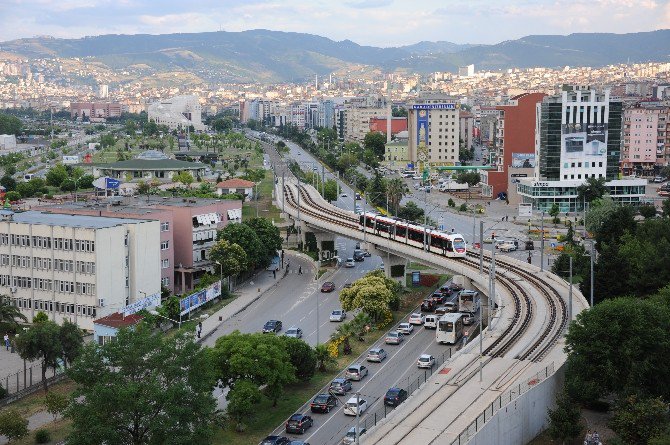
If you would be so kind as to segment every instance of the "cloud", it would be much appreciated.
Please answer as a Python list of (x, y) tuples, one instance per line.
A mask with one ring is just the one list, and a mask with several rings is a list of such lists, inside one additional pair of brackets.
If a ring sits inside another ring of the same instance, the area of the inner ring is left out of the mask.
[(393, 0), (358, 0), (354, 1), (346, 1), (345, 4), (346, 5), (353, 8), (364, 9), (376, 8), (390, 6), (393, 2)]

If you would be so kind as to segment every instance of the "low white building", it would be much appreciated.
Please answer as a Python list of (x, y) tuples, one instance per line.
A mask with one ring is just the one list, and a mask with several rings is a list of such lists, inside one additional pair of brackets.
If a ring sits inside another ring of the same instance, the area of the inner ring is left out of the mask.
[(197, 131), (202, 131), (206, 130), (206, 126), (202, 123), (201, 116), (201, 107), (198, 97), (194, 95), (177, 96), (151, 104), (148, 108), (148, 118), (160, 125), (166, 125), (172, 130), (180, 128), (184, 130), (191, 126)]
[(0, 135), (0, 150), (11, 150), (16, 149), (17, 145), (16, 138), (14, 135), (1, 134), (3, 135)]
[(58, 214), (37, 211), (17, 212), (2, 210), (0, 214), (0, 292), (30, 320), (41, 310), (52, 320), (59, 323), (67, 319), (77, 324), (80, 328), (93, 331), (93, 320), (114, 312), (148, 295), (160, 292), (160, 221), (152, 220), (131, 219), (78, 215)]

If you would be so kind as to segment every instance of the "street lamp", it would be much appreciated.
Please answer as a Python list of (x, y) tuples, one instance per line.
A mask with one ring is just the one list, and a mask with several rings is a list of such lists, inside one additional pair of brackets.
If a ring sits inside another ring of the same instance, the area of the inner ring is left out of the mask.
[(154, 310), (150, 310), (149, 313), (155, 316), (157, 316), (168, 320), (172, 322), (172, 323), (176, 323), (178, 324), (178, 328), (181, 329), (181, 314), (180, 316), (180, 320), (178, 321), (172, 320), (171, 318), (161, 315), (158, 311)]
[(223, 285), (223, 270), (221, 262), (217, 261), (214, 262), (218, 265), (219, 265), (220, 271), (220, 282), (221, 288)]

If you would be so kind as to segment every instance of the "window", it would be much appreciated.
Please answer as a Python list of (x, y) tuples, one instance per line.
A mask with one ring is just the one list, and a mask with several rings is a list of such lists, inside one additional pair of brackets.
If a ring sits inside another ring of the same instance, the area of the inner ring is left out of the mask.
[(163, 269), (169, 268), (169, 259), (164, 259), (161, 261), (161, 265)]
[(161, 280), (161, 285), (165, 287), (166, 287), (170, 285), (170, 278), (168, 277), (163, 277)]
[(161, 244), (161, 250), (168, 250), (169, 248), (169, 241), (162, 241)]
[(162, 222), (160, 228), (161, 232), (164, 232), (169, 231), (169, 222)]

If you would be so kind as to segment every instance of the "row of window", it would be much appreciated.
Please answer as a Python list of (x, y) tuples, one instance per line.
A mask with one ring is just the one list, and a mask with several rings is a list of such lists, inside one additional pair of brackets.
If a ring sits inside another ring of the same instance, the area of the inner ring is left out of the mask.
[(53, 237), (55, 238), (37, 236), (10, 234), (4, 233), (0, 235), (0, 245), (8, 245), (24, 247), (32, 247), (48, 249), (54, 248), (54, 249), (70, 251), (74, 250), (78, 252), (95, 252), (95, 241)]
[(25, 298), (13, 298), (9, 300), (11, 305), (23, 309), (34, 309), (39, 311), (52, 312), (63, 314), (75, 315), (96, 318), (96, 312), (97, 310), (95, 306), (84, 305), (78, 304), (39, 300), (33, 300)]
[[(583, 174), (584, 178), (587, 179), (590, 177), (593, 178), (600, 178), (605, 176), (602, 174), (591, 174), (589, 177), (589, 174)], [(576, 176), (576, 179), (582, 179), (582, 174), (571, 174), (569, 178), (569, 179), (574, 180)], [(562, 179), (567, 180), (568, 179), (568, 175), (564, 174)]]
[(95, 274), (96, 270), (96, 266), (95, 262), (79, 261), (60, 259), (55, 259), (39, 257), (35, 257), (16, 255), (0, 254), (0, 266), (8, 266), (26, 268), (31, 268), (41, 270), (51, 270), (52, 266), (54, 271), (70, 272), (74, 272), (86, 274)]
[(45, 291), (64, 293), (74, 293), (84, 295), (95, 295), (95, 284), (89, 283), (76, 282), (61, 280), (56, 280), (18, 276), (0, 275), (0, 286), (21, 288), (28, 289), (32, 288)]

